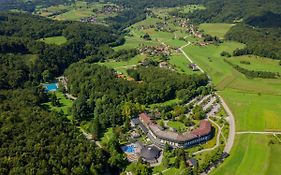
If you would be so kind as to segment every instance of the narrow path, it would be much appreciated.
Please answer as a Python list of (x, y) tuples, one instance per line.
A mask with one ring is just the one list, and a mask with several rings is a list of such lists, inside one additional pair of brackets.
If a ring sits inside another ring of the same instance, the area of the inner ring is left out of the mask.
[(80, 127), (78, 127), (82, 132), (85, 137), (89, 140), (95, 143), (99, 148), (103, 149), (103, 148), (99, 141), (96, 141), (92, 139), (92, 135), (88, 133), (83, 129)]
[(281, 139), (274, 133), (273, 135), (275, 136), (277, 140), (281, 143)]
[[(184, 52), (183, 48), (184, 48), (192, 43), (188, 42), (189, 43), (185, 45), (179, 48), (179, 49), (183, 54), (189, 61), (190, 63), (194, 63), (190, 57)], [(197, 65), (198, 69), (203, 73), (205, 73), (203, 69)]]
[(224, 126), (222, 127), (219, 126), (216, 122), (211, 119), (210, 118), (208, 115), (208, 120), (212, 123), (217, 126), (218, 130), (216, 142), (216, 145), (214, 147), (206, 149), (201, 150), (193, 153), (193, 155), (195, 155), (205, 152), (211, 151), (215, 149), (219, 146), (220, 142), (219, 142), (222, 129)]
[(281, 132), (276, 132), (272, 131), (274, 132), (268, 131), (261, 132), (263, 131), (259, 132), (260, 131), (242, 131), (240, 132), (236, 132), (237, 135), (248, 134), (258, 134), (271, 135), (275, 135), (273, 134), (277, 135), (281, 135)]

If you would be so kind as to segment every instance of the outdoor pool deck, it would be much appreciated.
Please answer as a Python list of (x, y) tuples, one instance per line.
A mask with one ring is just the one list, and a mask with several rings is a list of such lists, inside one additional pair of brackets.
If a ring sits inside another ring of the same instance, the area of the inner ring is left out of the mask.
[(58, 88), (58, 84), (56, 83), (51, 83), (49, 84), (43, 84), (44, 87), (47, 92), (53, 92), (57, 91)]
[(136, 144), (130, 144), (128, 145), (122, 146), (121, 148), (123, 152), (127, 155), (127, 159), (131, 162), (134, 162), (138, 160), (139, 158), (139, 153), (141, 152), (141, 148), (140, 145)]

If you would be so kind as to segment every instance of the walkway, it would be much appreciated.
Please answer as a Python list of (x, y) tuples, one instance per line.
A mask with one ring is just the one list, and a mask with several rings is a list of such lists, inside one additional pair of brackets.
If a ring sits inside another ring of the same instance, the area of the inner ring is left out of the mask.
[(274, 132), (268, 131), (261, 132), (263, 131), (259, 132), (260, 131), (242, 131), (240, 132), (236, 132), (237, 135), (246, 134), (257, 134), (272, 135), (281, 135), (281, 132), (276, 132), (272, 131)]
[(85, 137), (89, 140), (95, 143), (99, 148), (103, 149), (103, 148), (99, 141), (96, 141), (92, 139), (92, 135), (88, 133), (83, 129), (80, 127), (78, 127), (82, 132)]
[(216, 126), (218, 129), (217, 137), (216, 141), (216, 145), (214, 147), (206, 149), (201, 150), (193, 153), (193, 155), (199, 154), (205, 152), (211, 151), (217, 148), (218, 146), (219, 148), (220, 142), (220, 137), (222, 129), (224, 126), (222, 127), (219, 126), (216, 122), (211, 119), (210, 120), (210, 116), (208, 116), (208, 120), (215, 125), (216, 125)]

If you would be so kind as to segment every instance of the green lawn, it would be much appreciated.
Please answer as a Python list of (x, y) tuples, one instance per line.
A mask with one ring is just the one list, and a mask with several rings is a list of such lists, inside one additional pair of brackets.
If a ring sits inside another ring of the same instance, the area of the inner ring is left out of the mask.
[(50, 110), (58, 112), (62, 111), (67, 117), (67, 118), (71, 120), (73, 119), (71, 115), (69, 113), (69, 108), (71, 108), (73, 103), (73, 101), (69, 99), (66, 98), (63, 93), (59, 92), (57, 92), (55, 93), (61, 104), (61, 106), (57, 107), (59, 106), (54, 106), (50, 103), (52, 102), (44, 103), (44, 104), (48, 106), (49, 106)]
[(43, 43), (50, 44), (61, 45), (67, 43), (67, 39), (63, 36), (55, 36), (53, 37), (49, 37), (40, 39), (40, 41), (45, 42)]
[(211, 174), (224, 175), (250, 175), (248, 174), (263, 175), (267, 174), (270, 175), (279, 174), (281, 149), (280, 143), (279, 145), (272, 145), (274, 146), (268, 144), (270, 137), (263, 135), (237, 135), (235, 141), (234, 148), (232, 149), (230, 157), (226, 159), (225, 163), (218, 168), (214, 170)]
[(186, 126), (182, 123), (178, 121), (169, 121), (167, 124), (169, 127), (174, 128), (178, 131), (182, 131), (186, 130)]
[(234, 26), (234, 24), (218, 23), (202, 23), (204, 24), (200, 24), (199, 28), (200, 30), (204, 30), (204, 33), (208, 34), (212, 36), (216, 36), (222, 39), (232, 26)]

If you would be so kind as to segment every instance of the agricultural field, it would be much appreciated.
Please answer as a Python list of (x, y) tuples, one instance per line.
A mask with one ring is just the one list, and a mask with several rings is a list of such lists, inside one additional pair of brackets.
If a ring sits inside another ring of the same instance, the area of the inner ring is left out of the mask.
[(105, 19), (106, 18), (112, 16), (110, 17), (117, 15), (117, 13), (106, 14), (104, 13), (98, 13), (97, 15), (96, 11), (100, 10), (106, 5), (114, 5), (112, 4), (107, 4), (96, 2), (90, 3), (81, 1), (77, 1), (73, 4), (69, 5), (63, 5), (53, 6), (46, 8), (37, 9), (36, 15), (37, 14), (41, 16), (48, 17), (57, 20), (62, 20), (79, 21), (83, 18), (92, 17), (90, 16), (95, 16), (98, 23), (103, 23)]
[(212, 36), (216, 36), (220, 38), (221, 39), (223, 39), (225, 35), (229, 30), (230, 28), (234, 26), (234, 24), (218, 23), (202, 23), (204, 24), (200, 24), (199, 27), (200, 30), (204, 30), (204, 33), (208, 34)]
[(224, 43), (218, 46), (214, 45), (209, 45), (205, 47), (203, 47), (191, 45), (184, 48), (185, 53), (191, 58), (195, 61), (196, 65), (197, 64), (205, 71), (210, 75), (214, 84), (217, 85), (226, 78), (235, 74), (235, 70), (234, 70), (222, 59), (225, 59), (219, 55), (223, 51), (231, 52), (237, 48), (243, 48), (244, 46), (245, 45), (239, 43), (233, 42), (224, 42)]
[[(210, 75), (217, 90), (220, 90), (219, 93), (225, 100), (234, 114), (235, 118), (237, 131), (281, 131), (281, 107), (279, 104), (281, 100), (281, 79), (249, 79), (235, 70), (223, 61), (224, 57), (219, 56), (221, 52), (224, 51), (230, 52), (237, 48), (241, 48), (245, 45), (233, 42), (225, 42), (219, 46), (210, 45), (206, 47), (192, 46), (187, 46), (184, 50), (198, 65)], [(268, 143), (269, 139), (268, 136), (262, 135), (236, 135), (235, 145), (230, 156), (222, 166), (216, 169), (212, 174), (276, 174), (278, 165), (275, 160), (270, 160), (281, 155), (279, 146), (269, 146)], [(229, 60), (232, 62), (250, 70), (274, 71), (279, 72), (280, 68), (277, 61), (268, 59), (251, 56), (243, 56), (239, 57), (224, 58)], [(252, 63), (249, 65), (244, 65), (239, 62), (241, 61), (248, 61)], [(256, 160), (255, 166), (248, 167), (252, 164), (252, 160)]]
[[(267, 175), (275, 174), (279, 174), (280, 157), (281, 153), (281, 146), (278, 142), (273, 136), (259, 135), (237, 135), (234, 146), (229, 158), (226, 159), (225, 163), (211, 173), (213, 175), (219, 174), (228, 175), (245, 175), (249, 174), (262, 175), (269, 174)], [(276, 144), (269, 144), (269, 140), (275, 140)]]
[[(156, 26), (164, 20), (158, 18), (152, 17), (147, 17), (146, 19), (135, 24), (127, 28), (129, 32), (125, 38), (126, 40), (125, 44), (114, 48), (117, 52), (119, 50), (126, 49), (139, 48), (147, 46), (153, 46), (166, 45), (172, 48), (176, 49), (188, 44), (188, 40), (189, 42), (202, 41), (198, 38), (195, 38), (191, 35), (186, 32), (184, 27), (177, 26), (171, 22), (166, 27), (174, 31), (173, 32), (161, 31), (157, 30), (152, 26)], [(174, 51), (169, 57), (168, 61), (172, 66), (176, 70), (181, 73), (189, 74), (198, 73), (192, 71), (188, 66), (190, 63), (184, 56), (181, 52)], [(125, 70), (121, 68), (124, 66), (127, 68), (127, 65), (118, 66), (120, 63), (115, 64), (110, 62), (106, 62), (105, 65), (112, 65), (113, 68), (120, 67), (123, 74)], [(146, 34), (150, 34), (151, 40), (146, 40), (141, 37)]]
[[(249, 70), (262, 71), (280, 72), (281, 74), (281, 67), (279, 64), (280, 61), (278, 60), (273, 60), (268, 58), (260, 57), (252, 55), (245, 55), (247, 56), (242, 56), (230, 58), (227, 58), (228, 60), (237, 65), (239, 65), (239, 66)], [(245, 63), (246, 61), (246, 65)]]
[(40, 39), (40, 41), (45, 42), (43, 43), (50, 44), (61, 45), (67, 43), (67, 39), (63, 36), (52, 36), (54, 37), (49, 37)]
[(98, 64), (106, 66), (114, 69), (118, 72), (125, 74), (127, 74), (126, 70), (130, 68), (131, 68), (136, 65), (140, 62), (145, 58), (144, 55), (138, 55), (133, 58), (132, 58), (127, 61), (120, 61), (118, 62), (114, 60), (109, 61), (105, 62), (98, 63)]
[(242, 91), (232, 90), (227, 89), (219, 93), (224, 97), (224, 98), (227, 103), (232, 110), (234, 114), (236, 123), (236, 130), (239, 131), (281, 131), (281, 106), (280, 102), (281, 100), (281, 96), (261, 94), (252, 93), (246, 93)]
[(153, 8), (152, 10), (153, 12), (161, 17), (163, 17), (168, 16), (170, 12), (177, 11), (183, 13), (191, 13), (196, 10), (203, 10), (207, 8), (202, 5), (187, 5), (185, 6), (173, 8)]
[(196, 71), (198, 72), (194, 71), (193, 71), (187, 66), (191, 63), (181, 54), (175, 54), (171, 56), (168, 61), (171, 65), (175, 66), (176, 70), (179, 72), (187, 74), (198, 73), (200, 72)]

